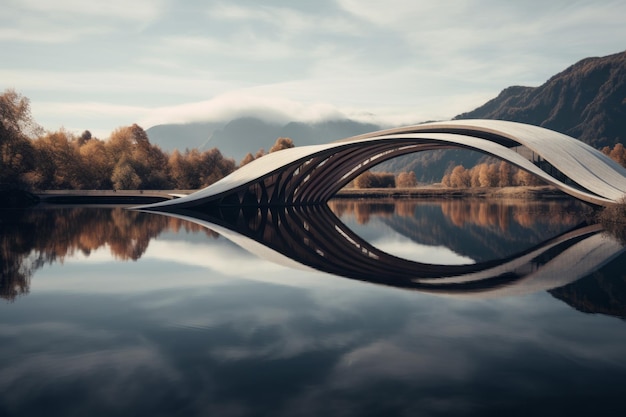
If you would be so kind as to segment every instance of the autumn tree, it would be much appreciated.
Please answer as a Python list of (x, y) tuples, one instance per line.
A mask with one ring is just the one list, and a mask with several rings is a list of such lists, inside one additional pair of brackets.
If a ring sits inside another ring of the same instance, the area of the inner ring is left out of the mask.
[(253, 157), (252, 153), (247, 153), (241, 161), (240, 160), (239, 167), (241, 167), (255, 160), (254, 155)]
[(394, 188), (396, 185), (395, 181), (395, 177), (393, 173), (380, 172), (376, 172), (366, 171), (355, 178), (354, 183), (355, 188)]
[(285, 149), (292, 148), (295, 146), (292, 139), (285, 137), (279, 137), (275, 142), (271, 148), (269, 149), (269, 153), (270, 153)]
[(129, 134), (127, 127), (120, 127), (113, 131), (109, 137), (105, 142), (105, 145), (108, 161), (111, 166), (115, 166), (118, 162), (124, 158), (128, 160), (131, 159), (133, 145), (131, 137)]
[(533, 174), (520, 168), (514, 176), (516, 185), (527, 186), (534, 186), (543, 184), (543, 182), (540, 178)]
[(85, 145), (84, 144), (93, 138), (91, 133), (89, 130), (85, 130), (77, 139), (79, 146)]
[(411, 171), (409, 172), (402, 172), (397, 175), (395, 181), (396, 187), (401, 188), (409, 188), (416, 187), (418, 183), (416, 177), (415, 172)]
[(502, 160), (498, 166), (498, 172), (499, 184), (501, 187), (515, 185), (513, 181), (513, 170), (512, 165)]
[(217, 148), (213, 148), (202, 153), (199, 159), (197, 168), (200, 182), (200, 187), (205, 187), (212, 184), (229, 174), (235, 170), (235, 165), (234, 160), (225, 158)]
[(169, 156), (168, 163), (170, 178), (175, 188), (185, 190), (198, 188), (198, 184), (194, 183), (195, 179), (193, 177), (193, 171), (188, 157), (189, 151), (184, 155), (177, 150), (174, 150), (172, 154)]
[[(106, 146), (108, 151), (110, 161), (115, 167), (124, 157), (130, 166), (139, 179), (139, 184), (137, 184), (137, 188), (155, 189), (160, 188), (169, 188), (171, 184), (168, 177), (168, 158), (158, 146), (151, 144), (146, 132), (136, 124), (119, 128), (111, 134)], [(127, 171), (126, 167), (123, 171)]]
[(539, 178), (504, 161), (497, 163), (481, 163), (467, 170), (462, 166), (457, 166), (451, 171), (444, 175), (442, 179), (442, 185), (449, 187), (461, 188), (466, 187), (498, 187), (524, 185), (531, 186), (544, 184)]
[(111, 181), (115, 190), (129, 190), (138, 189), (141, 184), (141, 179), (126, 156), (124, 157), (115, 165), (111, 177)]
[(461, 165), (454, 168), (450, 174), (449, 181), (450, 186), (454, 188), (465, 188), (470, 187), (471, 183), (469, 172)]
[(114, 166), (110, 161), (108, 157), (105, 143), (98, 139), (93, 138), (83, 142), (79, 137), (79, 143), (83, 143), (79, 150), (83, 165), (83, 184), (86, 189), (108, 189), (112, 188), (111, 178)]
[(626, 167), (626, 149), (622, 143), (616, 143), (613, 148), (607, 147), (602, 148), (602, 152), (621, 165)]
[(60, 130), (56, 132), (49, 132), (35, 140), (33, 144), (36, 154), (36, 164), (31, 175), (34, 187), (41, 189), (80, 189), (84, 188), (82, 183), (83, 173), (85, 171), (79, 151), (78, 144), (70, 133), (64, 130)]
[(16, 185), (23, 184), (24, 180), (23, 176), (34, 167), (34, 151), (29, 138), (34, 136), (42, 129), (32, 120), (29, 100), (11, 89), (7, 89), (0, 97), (0, 183)]
[(373, 179), (374, 175), (371, 171), (366, 171), (361, 174), (354, 179), (353, 182), (355, 188), (373, 188)]
[(255, 153), (254, 158), (255, 159), (257, 159), (265, 155), (266, 154), (264, 149), (262, 148), (261, 148)]
[(478, 177), (478, 181), (481, 187), (493, 187), (498, 185), (498, 173), (496, 164), (489, 164), (485, 163), (479, 165)]

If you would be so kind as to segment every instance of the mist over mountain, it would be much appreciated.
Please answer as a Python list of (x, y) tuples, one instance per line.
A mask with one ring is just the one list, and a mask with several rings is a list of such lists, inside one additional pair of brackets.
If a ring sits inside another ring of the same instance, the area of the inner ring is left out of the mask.
[(152, 143), (159, 145), (163, 150), (170, 151), (177, 149), (181, 150), (195, 148), (202, 150), (213, 148), (218, 148), (224, 156), (233, 158), (237, 161), (241, 160), (248, 152), (254, 153), (260, 149), (268, 150), (279, 137), (290, 137), (297, 146), (327, 143), (344, 138), (381, 129), (378, 125), (360, 122), (347, 119), (322, 121), (314, 123), (294, 122), (283, 124), (252, 117), (242, 117), (226, 122), (216, 122), (160, 125), (150, 128), (146, 131)]
[(197, 122), (181, 124), (166, 124), (154, 126), (146, 130), (151, 143), (158, 145), (165, 151), (171, 152), (176, 149), (182, 151), (195, 148), (200, 149), (204, 149), (212, 134), (218, 129), (223, 127), (227, 122)]
[[(598, 148), (626, 142), (626, 51), (604, 57), (584, 59), (555, 75), (540, 87), (513, 86), (504, 89), (498, 96), (472, 111), (458, 115), (453, 119), (467, 119), (476, 118), (510, 120), (541, 126), (570, 135)], [(166, 151), (196, 148), (204, 150), (216, 147), (227, 157), (232, 157), (238, 162), (249, 152), (254, 153), (260, 149), (268, 150), (278, 137), (289, 137), (298, 146), (324, 143), (382, 129), (379, 125), (340, 118), (318, 122), (298, 122), (280, 123), (265, 120), (261, 117), (243, 117), (217, 122), (200, 122), (184, 124), (170, 124), (155, 126), (147, 130), (150, 141)], [(469, 168), (485, 157), (482, 153), (463, 150), (424, 152), (406, 156), (383, 163), (374, 169), (381, 171), (414, 171), (420, 182), (438, 182), (447, 170), (460, 163)]]
[(346, 119), (342, 120), (333, 120), (314, 123), (292, 122), (283, 125), (264, 121), (260, 119), (247, 117), (233, 120), (222, 128), (215, 131), (207, 144), (210, 147), (217, 147), (225, 156), (234, 157), (237, 161), (241, 159), (249, 152), (254, 153), (261, 148), (267, 151), (278, 137), (290, 137), (297, 146), (319, 144), (331, 142), (339, 139), (381, 129), (376, 125), (358, 122)]

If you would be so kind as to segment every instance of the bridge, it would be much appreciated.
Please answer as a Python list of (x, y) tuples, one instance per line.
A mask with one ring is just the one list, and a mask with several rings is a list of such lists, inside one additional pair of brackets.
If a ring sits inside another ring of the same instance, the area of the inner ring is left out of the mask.
[(242, 167), (228, 176), (206, 188), (182, 198), (153, 204), (144, 208), (167, 210), (171, 208), (201, 208), (211, 206), (299, 206), (323, 204), (357, 176), (382, 162), (402, 155), (424, 151), (446, 149), (467, 149), (481, 152), (505, 161), (533, 174), (571, 196), (595, 205), (607, 206), (616, 203), (626, 196), (626, 170), (601, 152), (572, 137), (540, 127), (520, 123), (496, 120), (458, 120), (452, 121), (427, 123), (413, 126), (384, 130), (349, 138), (326, 144), (297, 147), (268, 154)]

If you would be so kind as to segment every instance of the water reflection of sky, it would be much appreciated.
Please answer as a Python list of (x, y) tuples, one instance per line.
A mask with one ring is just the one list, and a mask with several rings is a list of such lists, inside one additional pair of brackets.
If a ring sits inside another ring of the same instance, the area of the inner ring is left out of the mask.
[[(364, 284), (306, 272), (282, 271), (286, 282), (308, 277), (299, 287), (235, 278), (248, 272), (248, 266), (233, 264), (228, 276), (215, 269), (191, 267), (154, 257), (137, 262), (120, 277), (114, 263), (97, 263), (102, 275), (76, 293), (70, 290), (50, 292), (37, 290), (14, 304), (2, 306), (0, 357), (2, 369), (0, 380), (3, 410), (15, 408), (35, 416), (46, 401), (53, 401), (59, 416), (71, 411), (97, 415), (114, 414), (130, 407), (154, 415), (199, 415), (205, 413), (221, 415), (419, 415), (468, 414), (486, 409), (539, 411), (539, 400), (547, 407), (564, 407), (592, 398), (598, 402), (614, 400), (626, 371), (626, 334), (623, 322), (613, 318), (580, 314), (545, 293), (518, 298), (483, 301), (458, 301)], [(77, 274), (86, 264), (70, 264), (43, 269), (36, 279), (65, 287), (64, 276)], [(106, 276), (112, 278), (108, 285), (122, 289), (103, 291)], [(141, 291), (128, 282), (137, 279), (145, 285)], [(315, 285), (313, 278), (321, 282), (332, 280), (332, 285)]]
[[(482, 300), (458, 300), (363, 283), (316, 272), (290, 269), (252, 256), (225, 239), (184, 233), (166, 233), (151, 241), (145, 254), (137, 261), (117, 262), (105, 246), (87, 257), (79, 254), (40, 269), (32, 279), (30, 294), (0, 305), (0, 415), (136, 415), (303, 416), (336, 415), (348, 416), (443, 415), (609, 415), (622, 407), (626, 372), (626, 328), (623, 321), (609, 316), (583, 314), (544, 292), (524, 296)], [(372, 237), (382, 237), (374, 222)]]
[(402, 258), (418, 262), (445, 265), (452, 265), (471, 264), (475, 261), (469, 257), (458, 254), (445, 246), (437, 245), (428, 245), (417, 243), (409, 238), (399, 233), (380, 221), (374, 216), (367, 224), (360, 224), (350, 216), (345, 216), (341, 219), (349, 228), (377, 248), (392, 255)]

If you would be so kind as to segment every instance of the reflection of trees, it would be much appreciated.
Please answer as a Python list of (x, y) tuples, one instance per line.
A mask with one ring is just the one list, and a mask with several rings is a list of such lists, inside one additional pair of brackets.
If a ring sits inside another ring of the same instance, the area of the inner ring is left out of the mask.
[(0, 214), (0, 297), (11, 300), (20, 295), (28, 293), (31, 276), (35, 270), (47, 263), (64, 260), (66, 256), (80, 253), (87, 255), (101, 247), (108, 246), (116, 259), (127, 260), (137, 260), (145, 253), (150, 241), (164, 231), (204, 233), (210, 236), (217, 236), (214, 232), (195, 224), (178, 219), (116, 208), (110, 209), (80, 208), (70, 209), (21, 211), (7, 211)]
[(361, 224), (367, 223), (371, 216), (375, 216), (393, 230), (417, 243), (432, 246), (445, 246), (457, 253), (468, 257), (478, 262), (510, 256), (553, 237), (587, 220), (584, 205), (572, 200), (534, 201), (526, 201), (506, 199), (403, 199), (390, 200), (384, 204), (379, 201), (362, 200), (358, 201), (332, 200), (328, 205), (337, 216), (353, 216), (356, 221)]
[(572, 226), (580, 222), (580, 205), (573, 211), (566, 206), (564, 211), (563, 202), (549, 202), (538, 204), (514, 204), (504, 201), (490, 201), (478, 200), (474, 201), (460, 200), (450, 200), (441, 203), (441, 208), (444, 215), (451, 220), (453, 224), (460, 227), (467, 224), (471, 224), (485, 227), (492, 226), (498, 227), (501, 231), (506, 231), (513, 220), (522, 227), (531, 227), (539, 221)]
[(565, 205), (562, 201), (556, 202), (542, 202), (521, 204), (504, 200), (470, 200), (466, 199), (458, 200), (453, 199), (436, 201), (398, 200), (388, 202), (331, 200), (328, 204), (332, 211), (340, 217), (344, 215), (353, 215), (359, 224), (366, 224), (372, 215), (387, 217), (394, 215), (402, 217), (413, 217), (417, 208), (424, 204), (440, 206), (441, 213), (456, 226), (475, 225), (485, 227), (496, 227), (503, 231), (507, 230), (512, 221), (523, 227), (532, 227), (539, 221), (568, 226), (573, 226), (580, 222), (580, 215), (581, 205), (575, 202)]
[(367, 224), (369, 221), (371, 216), (373, 215), (385, 217), (389, 217), (396, 213), (396, 203), (392, 201), (388, 202), (373, 201), (369, 201), (366, 203), (358, 201), (331, 200), (328, 204), (332, 211), (339, 217), (346, 215), (353, 215), (359, 224)]
[(20, 225), (18, 219), (22, 212), (9, 210), (0, 217), (0, 296), (7, 299), (12, 300), (19, 295), (28, 293), (29, 289), (30, 279), (32, 273), (29, 267), (25, 267), (25, 261), (33, 245), (32, 238), (35, 234), (33, 225)]

